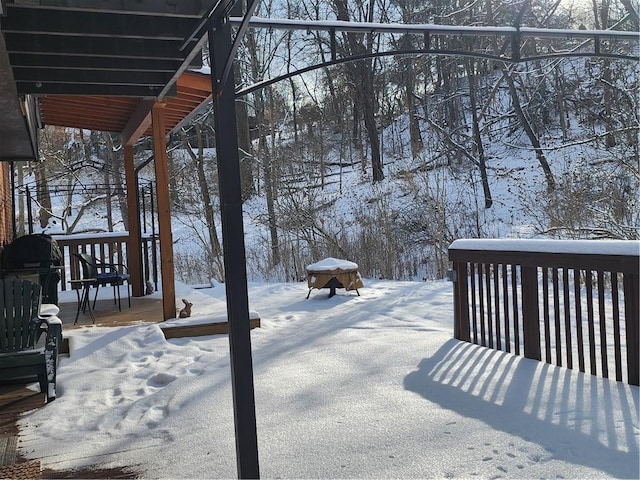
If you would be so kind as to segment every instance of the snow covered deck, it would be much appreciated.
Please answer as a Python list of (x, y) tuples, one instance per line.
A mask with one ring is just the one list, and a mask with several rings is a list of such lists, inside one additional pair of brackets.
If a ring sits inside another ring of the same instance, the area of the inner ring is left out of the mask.
[[(254, 367), (261, 475), (267, 478), (433, 478), (473, 477), (564, 478), (638, 478), (638, 387), (452, 339), (453, 288), (450, 282), (394, 282), (369, 279), (362, 297), (339, 293), (335, 297), (303, 299), (306, 284), (249, 284), (250, 306), (260, 312), (262, 327), (251, 332)], [(236, 474), (229, 345), (227, 336), (166, 339), (157, 324), (142, 324), (111, 328), (87, 326), (69, 331), (77, 354), (62, 359), (58, 374), (60, 393), (56, 401), (24, 416), (20, 423), (19, 453), (28, 459), (39, 459), (44, 467), (57, 471), (89, 467), (126, 468), (144, 478), (233, 478)], [(194, 303), (193, 319), (225, 315), (224, 288), (178, 292)]]

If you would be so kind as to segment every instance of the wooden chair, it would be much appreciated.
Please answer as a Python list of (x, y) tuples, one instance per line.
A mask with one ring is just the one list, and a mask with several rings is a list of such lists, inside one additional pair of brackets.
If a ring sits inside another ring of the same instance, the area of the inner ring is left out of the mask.
[(96, 292), (94, 297), (93, 306), (95, 308), (99, 287), (109, 285), (113, 286), (114, 294), (114, 304), (117, 300), (119, 311), (121, 311), (121, 302), (119, 286), (126, 282), (127, 286), (128, 305), (131, 307), (129, 282), (130, 277), (127, 266), (123, 264), (112, 264), (96, 261), (92, 255), (84, 253), (72, 253), (79, 260), (82, 270), (83, 280), (88, 281), (87, 285), (96, 287)]
[(0, 383), (27, 383), (38, 382), (42, 393), (46, 395), (48, 401), (54, 400), (56, 395), (55, 390), (58, 353), (62, 340), (62, 321), (55, 315), (45, 317), (40, 316), (41, 294), (41, 286), (24, 279), (7, 278), (0, 280)]

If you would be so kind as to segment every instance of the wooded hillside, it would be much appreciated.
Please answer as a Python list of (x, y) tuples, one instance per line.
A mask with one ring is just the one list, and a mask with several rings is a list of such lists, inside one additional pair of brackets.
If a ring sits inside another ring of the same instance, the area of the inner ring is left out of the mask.
[[(411, 55), (373, 58), (316, 70), (243, 95), (237, 100), (249, 276), (254, 279), (301, 280), (307, 265), (327, 255), (357, 261), (364, 276), (394, 279), (443, 278), (448, 267), (447, 246), (460, 237), (547, 236), (553, 238), (640, 238), (638, 62), (605, 58), (555, 58), (517, 64), (467, 57), (436, 55)], [(46, 128), (42, 140), (44, 162), (16, 177), (39, 207), (40, 228), (69, 232), (127, 229), (122, 158), (118, 137), (103, 133)], [(594, 0), (590, 3), (543, 0), (539, 2), (383, 0), (319, 0), (299, 2), (262, 2), (258, 16), (379, 22), (429, 23), (449, 25), (523, 25), (542, 28), (638, 30), (637, 5), (627, 0)], [(212, 109), (207, 107), (181, 132), (170, 139), (176, 274), (189, 283), (223, 278)], [(249, 30), (237, 57), (236, 78), (240, 88), (322, 60), (330, 37), (319, 32)], [(409, 49), (416, 36), (347, 33), (335, 36), (337, 50), (354, 54), (370, 53), (397, 44)], [(526, 43), (523, 48), (580, 49), (566, 38)], [(637, 53), (638, 45), (602, 40), (601, 51)], [(150, 156), (144, 141), (137, 146), (139, 164)], [(152, 186), (152, 168), (141, 170)], [(493, 40), (479, 37), (475, 49)], [(21, 220), (24, 225), (25, 199), (21, 197)], [(430, 39), (435, 42), (463, 40)]]

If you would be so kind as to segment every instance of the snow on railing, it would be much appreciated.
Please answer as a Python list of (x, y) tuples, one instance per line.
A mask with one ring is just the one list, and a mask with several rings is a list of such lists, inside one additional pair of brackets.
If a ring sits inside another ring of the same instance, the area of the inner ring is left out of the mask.
[(639, 349), (640, 241), (484, 239), (461, 239), (452, 243), (449, 248), (449, 259), (453, 262), (455, 335), (457, 339), (508, 352), (570, 368), (578, 368), (581, 372), (610, 377), (635, 385), (639, 384)]

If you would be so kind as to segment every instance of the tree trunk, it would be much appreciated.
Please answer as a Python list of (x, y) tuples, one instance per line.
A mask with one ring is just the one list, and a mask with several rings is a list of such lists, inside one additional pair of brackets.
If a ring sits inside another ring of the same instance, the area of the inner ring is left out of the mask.
[[(272, 261), (275, 266), (280, 263), (279, 243), (274, 199), (276, 194), (272, 169), (272, 161), (271, 154), (268, 150), (265, 128), (266, 118), (266, 110), (263, 90), (259, 90), (254, 93), (254, 106), (258, 128), (258, 155), (262, 168), (265, 192), (268, 214), (268, 223), (271, 240)], [(250, 58), (253, 77), (257, 79), (260, 75), (260, 68), (256, 43), (255, 38), (251, 32), (247, 32), (247, 46)]]
[[(298, 127), (297, 104), (297, 91), (295, 83), (292, 77), (289, 80), (292, 96), (292, 123), (294, 134), (294, 144), (297, 145), (299, 140), (298, 139)], [(289, 73), (291, 70), (291, 53), (292, 47), (291, 42), (292, 32), (290, 31), (287, 35), (287, 72)]]
[(524, 112), (519, 101), (518, 94), (513, 78), (510, 73), (506, 69), (502, 71), (507, 82), (512, 100), (512, 104), (519, 120), (534, 149), (537, 158), (543, 170), (547, 184), (547, 188), (550, 192), (555, 189), (555, 182), (554, 178), (539, 141)]
[(24, 186), (24, 162), (16, 162), (15, 165), (17, 172), (18, 205), (17, 220), (17, 235), (21, 236), (25, 234), (25, 196), (23, 188)]
[(375, 116), (374, 97), (375, 97), (373, 85), (372, 72), (368, 62), (362, 61), (358, 69), (363, 82), (361, 86), (363, 88), (358, 90), (360, 102), (363, 106), (363, 115), (365, 127), (370, 144), (371, 154), (371, 164), (373, 180), (374, 183), (384, 179), (384, 175), (382, 167), (380, 144), (377, 126)]
[[(409, 59), (401, 59), (399, 60), (402, 71), (402, 76), (404, 85), (406, 106), (409, 117), (409, 127), (411, 150), (414, 159), (423, 148), (423, 143), (414, 93), (415, 77), (413, 60)], [(410, 37), (406, 34), (402, 40), (402, 48), (407, 49), (412, 47)]]
[(272, 152), (269, 152), (266, 143), (266, 138), (262, 133), (259, 142), (262, 162), (265, 194), (268, 216), (268, 225), (270, 233), (272, 258), (273, 265), (278, 265), (280, 261), (279, 245), (275, 206), (275, 191), (272, 167)]
[[(373, 183), (384, 180), (381, 157), (380, 145), (375, 116), (375, 95), (373, 83), (373, 68), (370, 60), (361, 60), (347, 65), (347, 71), (351, 81), (358, 104), (362, 111), (365, 127), (371, 150), (371, 163)], [(355, 33), (346, 33), (346, 44), (344, 48), (347, 55), (356, 55), (366, 53), (371, 53), (372, 47), (371, 38), (365, 46)], [(346, 0), (334, 0), (338, 20), (350, 21)], [(372, 15), (370, 8), (368, 16)]]
[(564, 79), (561, 73), (558, 64), (554, 68), (554, 72), (556, 87), (558, 94), (556, 95), (559, 118), (564, 140), (568, 139), (569, 119), (566, 106), (566, 98), (564, 86)]
[(490, 208), (493, 203), (487, 175), (485, 155), (481, 136), (477, 111), (477, 100), (476, 95), (477, 89), (475, 71), (475, 65), (471, 60), (467, 60), (466, 66), (469, 77), (469, 83), (470, 105), (472, 117), (472, 122), (473, 134), (475, 142), (481, 176), (481, 180), (483, 191), (486, 209)]
[[(235, 101), (237, 123), (239, 156), (242, 191), (242, 197), (243, 201), (251, 197), (255, 194), (255, 190), (253, 172), (253, 159), (249, 119), (247, 104), (245, 97)], [(234, 62), (234, 75), (236, 79), (241, 78), (239, 67), (239, 62)]]
[[(602, 58), (602, 81), (604, 110), (603, 117), (606, 129), (605, 143), (607, 148), (612, 148), (616, 146), (615, 127), (615, 123), (612, 117), (612, 95), (611, 88), (612, 82), (611, 63), (610, 59)], [(600, 17), (602, 29), (607, 29), (609, 21), (609, 0), (602, 0), (600, 12)]]
[(185, 149), (193, 161), (196, 168), (197, 177), (203, 205), (205, 222), (209, 239), (210, 258), (213, 263), (213, 269), (220, 280), (224, 277), (224, 269), (222, 259), (222, 248), (217, 233), (214, 208), (204, 165), (204, 155), (203, 132), (200, 124), (196, 123), (194, 127), (196, 134), (198, 145), (197, 147), (198, 153), (194, 153), (184, 130), (181, 131), (182, 141)]
[(111, 196), (111, 180), (109, 172), (109, 165), (108, 163), (103, 166), (103, 173), (105, 197), (106, 214), (107, 218), (108, 230), (109, 232), (113, 232), (114, 228), (113, 215), (112, 211)]
[(271, 239), (272, 260), (274, 265), (279, 265), (281, 260), (280, 256), (279, 237), (277, 226), (275, 207), (275, 201), (278, 195), (278, 189), (277, 185), (279, 176), (277, 172), (277, 164), (276, 160), (277, 156), (277, 151), (275, 141), (276, 137), (275, 120), (273, 117), (275, 113), (275, 108), (273, 91), (268, 89), (271, 116), (269, 120), (271, 145), (270, 149), (264, 149), (270, 151), (264, 156), (270, 160), (265, 163), (265, 189), (267, 200), (267, 206), (269, 218), (269, 224)]
[(52, 204), (48, 182), (47, 178), (48, 178), (44, 161), (36, 164), (35, 168), (36, 188), (36, 196), (39, 207), (38, 217), (41, 228), (45, 228), (47, 226), (52, 215)]

